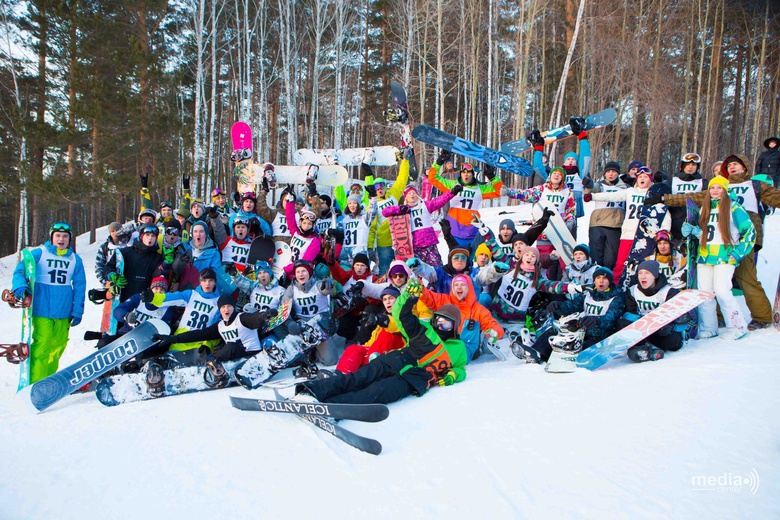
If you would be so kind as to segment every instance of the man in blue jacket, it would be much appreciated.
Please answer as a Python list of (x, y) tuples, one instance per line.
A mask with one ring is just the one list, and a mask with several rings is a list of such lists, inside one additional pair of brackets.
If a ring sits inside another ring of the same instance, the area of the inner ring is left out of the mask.
[(33, 289), (24, 277), (24, 265), (22, 261), (17, 265), (13, 275), (13, 290), (16, 300), (23, 300), (28, 294), (34, 294), (32, 303), (33, 325), (32, 343), (30, 347), (30, 382), (34, 383), (55, 373), (58, 369), (58, 363), (67, 345), (70, 327), (80, 324), (83, 315), (86, 286), (85, 272), (81, 258), (76, 254), (71, 246), (73, 237), (70, 225), (60, 221), (50, 227), (50, 240), (38, 248), (30, 250), (36, 262), (36, 276)]

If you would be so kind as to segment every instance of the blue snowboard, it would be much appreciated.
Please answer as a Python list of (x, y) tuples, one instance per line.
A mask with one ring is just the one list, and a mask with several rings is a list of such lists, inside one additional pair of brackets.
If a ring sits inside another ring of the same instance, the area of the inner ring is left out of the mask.
[(155, 333), (166, 335), (170, 333), (170, 327), (160, 319), (151, 319), (138, 326), (133, 330), (76, 363), (30, 386), (19, 394), (20, 398), (29, 399), (37, 411), (43, 411), (58, 401), (99, 377), (115, 367), (153, 346), (152, 337)]
[(532, 164), (524, 158), (507, 154), (455, 136), (426, 125), (417, 125), (412, 132), (412, 137), (419, 141), (469, 158), (524, 177), (532, 176)]

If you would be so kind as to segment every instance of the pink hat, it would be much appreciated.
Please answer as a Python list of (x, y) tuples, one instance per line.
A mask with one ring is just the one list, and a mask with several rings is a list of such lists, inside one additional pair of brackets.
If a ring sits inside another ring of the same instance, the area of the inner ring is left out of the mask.
[(412, 185), (410, 185), (406, 187), (403, 193), (403, 196), (404, 200), (406, 196), (410, 191), (414, 191), (419, 197), (419, 193), (418, 190)]
[(455, 276), (454, 276), (452, 280), (452, 285), (456, 282), (462, 282), (467, 284), (468, 286), (468, 277), (464, 275), (460, 274)]

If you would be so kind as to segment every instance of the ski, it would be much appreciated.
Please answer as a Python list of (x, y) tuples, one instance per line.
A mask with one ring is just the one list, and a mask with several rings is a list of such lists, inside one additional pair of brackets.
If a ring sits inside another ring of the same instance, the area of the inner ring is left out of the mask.
[(714, 298), (714, 293), (696, 290), (683, 290), (673, 298), (631, 324), (581, 352), (577, 360), (577, 365), (592, 370), (596, 370), (624, 353), (631, 347), (654, 333), (664, 326), (708, 300)]
[(353, 420), (365, 422), (379, 422), (385, 420), (389, 415), (389, 410), (385, 404), (346, 404), (336, 403), (302, 402), (291, 400), (283, 400), (248, 398), (230, 396), (232, 406), (241, 410), (316, 416), (338, 420)]
[[(605, 126), (612, 123), (617, 117), (617, 113), (614, 109), (610, 108), (586, 117), (584, 129), (582, 130), (589, 131), (594, 130)], [(549, 145), (556, 141), (568, 138), (574, 135), (569, 124), (540, 133), (545, 138), (545, 145)], [(508, 142), (501, 145), (502, 152), (514, 155), (518, 155), (533, 148), (526, 138)]]
[(531, 163), (524, 158), (512, 155), (496, 150), (488, 148), (480, 144), (463, 139), (426, 125), (417, 125), (412, 132), (412, 136), (419, 141), (469, 158), (524, 177), (531, 176), (533, 172)]
[(301, 420), (305, 421), (330, 434), (349, 445), (359, 450), (375, 455), (379, 455), (382, 450), (382, 446), (377, 440), (361, 436), (339, 425), (332, 420), (320, 416), (312, 415), (297, 415)]

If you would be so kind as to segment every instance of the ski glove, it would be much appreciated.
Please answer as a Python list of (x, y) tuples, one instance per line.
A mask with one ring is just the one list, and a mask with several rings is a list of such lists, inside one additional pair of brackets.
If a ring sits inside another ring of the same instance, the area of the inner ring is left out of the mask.
[(587, 177), (582, 178), (582, 183), (583, 187), (589, 189), (593, 187), (593, 181), (589, 176), (585, 176)]
[(419, 280), (415, 279), (411, 279), (407, 285), (407, 291), (411, 297), (418, 298), (422, 295), (423, 291), (423, 287)]
[(334, 289), (335, 285), (333, 279), (325, 279), (320, 282), (319, 289), (322, 294), (333, 294)]
[(141, 301), (145, 303), (152, 303), (152, 302), (154, 298), (154, 292), (149, 288), (145, 288), (141, 293)]
[(80, 316), (72, 316), (70, 320), (70, 327), (75, 327), (79, 325), (81, 323), (82, 319)]
[(582, 293), (583, 289), (584, 288), (580, 285), (576, 283), (569, 283), (567, 284), (567, 288), (566, 290), (568, 294), (573, 295), (577, 294)]
[(545, 207), (543, 211), (542, 218), (539, 220), (546, 219), (548, 220), (553, 217), (556, 213), (555, 211), (549, 208)]
[(702, 230), (699, 226), (690, 224), (689, 222), (684, 222), (681, 227), (681, 232), (684, 237), (693, 236), (697, 238), (700, 238), (702, 234)]
[(598, 327), (598, 318), (595, 316), (587, 316), (579, 319), (579, 327), (586, 329)]
[(225, 272), (230, 276), (236, 276), (238, 272), (238, 270), (234, 263), (228, 262), (224, 264)]
[(148, 188), (148, 175), (140, 175), (141, 187), (144, 188)]
[(529, 134), (528, 134), (526, 138), (532, 146), (544, 146), (545, 142), (544, 138), (539, 130), (535, 129)]
[(158, 344), (159, 347), (166, 348), (170, 346), (173, 342), (173, 337), (169, 335), (154, 334), (152, 337), (152, 341)]
[(592, 199), (592, 194), (590, 193), (584, 193), (583, 196), (583, 201), (586, 202), (590, 202)]
[(313, 196), (317, 195), (317, 187), (314, 181), (307, 181), (306, 187), (307, 189), (308, 195)]
[(294, 321), (290, 321), (287, 325), (287, 329), (290, 334), (299, 336), (303, 331), (303, 328), (298, 322)]
[(374, 173), (372, 168), (369, 164), (365, 163), (361, 163), (360, 168), (360, 172), (364, 179), (370, 176), (373, 177)]
[(351, 286), (350, 291), (354, 294), (361, 294), (363, 289), (365, 285), (363, 281), (362, 280), (356, 282)]
[(456, 381), (456, 374), (453, 370), (449, 370), (442, 378), (438, 380), (437, 384), (440, 386), (448, 386), (453, 385)]
[(120, 288), (125, 288), (127, 285), (127, 281), (124, 275), (116, 273), (109, 274), (108, 279), (111, 283)]
[(463, 186), (460, 184), (456, 184), (450, 191), (453, 195), (457, 195), (463, 191)]
[(489, 181), (492, 181), (496, 176), (496, 169), (494, 166), (486, 164), (484, 168), (484, 174), (485, 178)]
[(569, 120), (569, 124), (571, 127), (573, 134), (579, 136), (584, 129), (585, 125), (585, 119), (581, 116), (572, 116)]
[(447, 162), (452, 160), (452, 154), (450, 151), (442, 149), (439, 155), (436, 160), (436, 165), (437, 163), (440, 167), (441, 166)]
[(494, 262), (493, 266), (497, 273), (502, 275), (508, 272), (510, 268), (510, 267), (507, 263), (498, 261)]
[(399, 212), (401, 215), (410, 213), (410, 207), (407, 205), (401, 204), (403, 205), (399, 205)]
[(172, 264), (175, 258), (175, 248), (171, 247), (163, 247), (163, 251), (164, 263), (168, 264)]
[(376, 191), (376, 189), (373, 184), (369, 185), (370, 184), (365, 184), (365, 189), (368, 194), (370, 198), (374, 198), (377, 196)]
[(214, 219), (219, 218), (219, 214), (217, 210), (214, 206), (209, 206), (206, 211), (208, 216), (210, 219)]
[(241, 200), (241, 196), (237, 191), (232, 193), (232, 198), (236, 204), (240, 204)]
[(644, 201), (644, 205), (648, 206), (658, 204), (663, 204), (663, 195), (659, 193), (655, 192), (648, 192), (646, 196)]
[(21, 287), (14, 290), (13, 294), (15, 299), (18, 301), (24, 300), (25, 298), (29, 293), (29, 291), (27, 287)]
[(492, 329), (488, 329), (485, 333), (486, 336), (488, 341), (491, 345), (493, 345), (497, 342), (498, 338), (498, 332)]
[(656, 171), (653, 176), (653, 179), (654, 183), (660, 183), (664, 181), (665, 180), (665, 176), (663, 172), (661, 171)]
[(673, 323), (669, 323), (660, 328), (656, 333), (659, 336), (666, 336), (670, 335), (673, 331), (674, 329), (674, 325)]
[(414, 152), (414, 150), (412, 146), (405, 146), (403, 150), (403, 159), (408, 161), (412, 159)]
[(420, 267), (421, 263), (421, 262), (418, 258), (414, 257), (412, 257), (406, 261), (406, 265), (412, 270), (413, 270)]
[(124, 322), (129, 326), (133, 328), (139, 324), (138, 316), (136, 312), (134, 311), (130, 311), (132, 312), (127, 313), (124, 318)]

